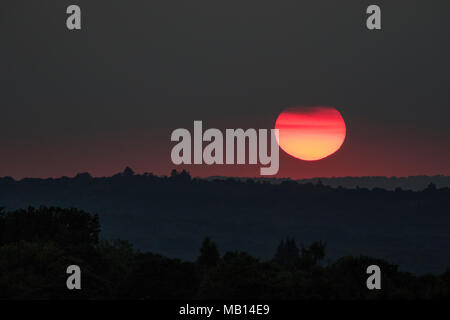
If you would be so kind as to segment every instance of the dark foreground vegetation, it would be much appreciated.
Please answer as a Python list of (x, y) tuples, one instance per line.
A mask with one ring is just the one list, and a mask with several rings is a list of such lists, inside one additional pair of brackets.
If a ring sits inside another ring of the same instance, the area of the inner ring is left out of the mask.
[(30, 206), (38, 207), (44, 205), (49, 207), (74, 208), (98, 214), (102, 223), (101, 238), (111, 240), (117, 238), (126, 239), (141, 251), (159, 253), (165, 256), (190, 261), (197, 259), (199, 245), (207, 234), (218, 243), (222, 252), (240, 250), (265, 260), (271, 260), (281, 239), (290, 236), (302, 243), (311, 243), (319, 239), (327, 243), (327, 258), (335, 261), (342, 256), (353, 255), (365, 255), (379, 257), (399, 266), (400, 270), (420, 274), (443, 274), (450, 265), (450, 188), (437, 188), (433, 183), (419, 192), (398, 188), (393, 191), (381, 189), (331, 187), (319, 182), (311, 183), (300, 183), (288, 180), (278, 184), (250, 179), (244, 180), (231, 179), (210, 180), (193, 178), (186, 172), (173, 171), (169, 177), (161, 177), (150, 174), (136, 174), (128, 168), (122, 172), (111, 177), (95, 178), (87, 174), (80, 174), (73, 178), (43, 179), (24, 179), (17, 181), (11, 178), (0, 178), (0, 205), (11, 211)]
[[(287, 239), (281, 242), (270, 260), (262, 261), (244, 252), (228, 252), (220, 255), (215, 243), (208, 238), (204, 239), (195, 262), (186, 262), (151, 253), (135, 251), (128, 242), (121, 240), (108, 242), (99, 240), (100, 224), (97, 216), (73, 209), (66, 209), (42, 207), (38, 209), (19, 210), (12, 212), (0, 211), (0, 299), (109, 299), (113, 298), (132, 299), (327, 299), (427, 299), (450, 298), (450, 270), (441, 275), (415, 276), (409, 273), (399, 272), (396, 266), (383, 260), (362, 256), (354, 257), (348, 256), (326, 263), (326, 245), (321, 242), (314, 242), (299, 249), (293, 239)], [(372, 264), (380, 265), (382, 272), (382, 290), (369, 291), (366, 286), (366, 267)], [(66, 268), (73, 264), (80, 265), (82, 272), (82, 290), (67, 290), (66, 285)]]

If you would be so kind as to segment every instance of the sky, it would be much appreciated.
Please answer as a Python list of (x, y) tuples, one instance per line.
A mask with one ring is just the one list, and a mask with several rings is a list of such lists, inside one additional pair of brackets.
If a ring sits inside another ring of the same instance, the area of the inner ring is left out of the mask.
[[(75, 1), (82, 9), (82, 31), (66, 30), (66, 8), (74, 1), (38, 1), (4, 0), (0, 6), (0, 105), (1, 115), (0, 138), (0, 176), (11, 176), (15, 178), (73, 176), (80, 172), (89, 172), (95, 176), (110, 176), (129, 166), (139, 173), (167, 174), (175, 167), (170, 158), (172, 131), (178, 128), (193, 130), (193, 120), (202, 120), (206, 128), (273, 128), (278, 115), (289, 106), (333, 106), (343, 115), (347, 128), (347, 137), (341, 149), (331, 156), (316, 162), (304, 162), (281, 152), (279, 177), (303, 178), (341, 176), (396, 176), (450, 174), (450, 86), (449, 1), (375, 1), (382, 9), (382, 31), (366, 30), (366, 7), (373, 2), (356, 0), (343, 1), (253, 0), (227, 1), (185, 0), (119, 1), (115, 0)], [(184, 166), (193, 176), (258, 176), (260, 165), (215, 166)]]

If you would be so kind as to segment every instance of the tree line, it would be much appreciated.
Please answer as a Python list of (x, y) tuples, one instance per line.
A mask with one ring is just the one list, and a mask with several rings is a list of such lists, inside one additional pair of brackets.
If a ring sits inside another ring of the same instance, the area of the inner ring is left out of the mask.
[[(149, 299), (153, 300), (194, 299), (384, 299), (450, 299), (450, 269), (443, 274), (418, 276), (398, 270), (397, 266), (383, 260), (365, 256), (345, 256), (333, 261), (326, 261), (326, 244), (320, 241), (299, 247), (294, 239), (288, 238), (281, 241), (272, 259), (262, 260), (245, 252), (235, 251), (221, 254), (215, 242), (207, 236), (201, 245), (197, 259), (193, 261), (184, 261), (149, 252), (136, 251), (128, 241), (118, 239), (111, 241), (100, 240), (100, 224), (98, 216), (78, 210), (53, 207), (41, 207), (37, 209), (31, 207), (25, 210), (7, 211), (0, 209), (0, 299)], [(368, 290), (366, 286), (366, 267), (373, 264), (380, 266), (382, 273), (382, 290)], [(66, 267), (74, 264), (80, 266), (82, 273), (82, 290), (68, 290), (66, 286)]]

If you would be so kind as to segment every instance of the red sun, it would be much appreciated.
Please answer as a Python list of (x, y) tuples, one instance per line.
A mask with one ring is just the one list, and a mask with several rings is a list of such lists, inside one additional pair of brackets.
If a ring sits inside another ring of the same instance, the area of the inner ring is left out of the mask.
[(346, 136), (346, 126), (343, 118), (339, 112), (333, 107), (316, 106), (314, 107), (294, 107), (288, 108), (282, 111), (276, 120), (275, 129), (279, 129), (279, 133), (277, 139), (280, 148), (293, 157), (303, 160), (312, 161), (322, 159), (336, 152), (342, 145)]

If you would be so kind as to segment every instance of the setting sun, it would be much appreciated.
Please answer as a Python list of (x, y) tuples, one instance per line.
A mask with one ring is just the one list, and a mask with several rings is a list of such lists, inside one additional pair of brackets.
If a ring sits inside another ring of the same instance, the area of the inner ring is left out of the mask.
[(316, 106), (314, 107), (294, 107), (288, 108), (281, 112), (276, 121), (275, 129), (279, 129), (278, 144), (285, 152), (294, 157), (303, 160), (312, 161), (322, 159), (336, 152), (342, 145), (346, 136), (346, 125), (340, 113), (333, 107)]

